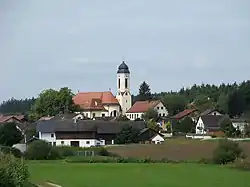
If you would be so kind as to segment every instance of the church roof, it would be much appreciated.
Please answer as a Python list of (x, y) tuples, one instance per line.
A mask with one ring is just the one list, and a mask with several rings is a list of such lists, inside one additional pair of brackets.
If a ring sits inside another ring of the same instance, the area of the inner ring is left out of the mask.
[(161, 101), (159, 100), (150, 100), (146, 101), (138, 101), (125, 113), (144, 113), (148, 111), (150, 109), (152, 109), (156, 107)]
[(130, 73), (129, 69), (125, 62), (123, 61), (118, 68), (117, 74), (118, 73)]
[(108, 92), (81, 92), (77, 94), (73, 98), (74, 103), (84, 109), (93, 110), (104, 110), (106, 109), (102, 106), (105, 104), (115, 104), (119, 105), (119, 102), (111, 92), (107, 91)]

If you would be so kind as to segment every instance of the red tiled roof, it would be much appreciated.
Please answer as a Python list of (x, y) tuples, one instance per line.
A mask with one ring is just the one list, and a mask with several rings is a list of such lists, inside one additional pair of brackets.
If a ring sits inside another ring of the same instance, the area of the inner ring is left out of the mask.
[(148, 111), (148, 110), (153, 108), (157, 106), (161, 101), (159, 100), (154, 100), (152, 101), (138, 101), (126, 112), (129, 113), (143, 113)]
[(16, 120), (20, 121), (24, 120), (24, 115), (10, 115), (8, 116), (0, 115), (0, 123), (3, 123), (11, 119), (11, 118), (15, 118)]
[(178, 120), (181, 119), (186, 116), (194, 112), (195, 111), (197, 110), (195, 109), (185, 109), (185, 110), (179, 113), (172, 117)]
[(119, 105), (119, 102), (111, 92), (81, 92), (74, 96), (73, 99), (74, 103), (84, 109), (91, 110), (104, 110), (106, 109), (102, 106), (105, 104), (115, 104)]

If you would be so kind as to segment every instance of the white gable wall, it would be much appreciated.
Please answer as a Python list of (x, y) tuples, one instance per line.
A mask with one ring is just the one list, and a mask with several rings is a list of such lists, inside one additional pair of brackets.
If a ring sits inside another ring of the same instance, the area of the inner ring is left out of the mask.
[(205, 126), (200, 116), (196, 125), (196, 134), (205, 134), (206, 132), (204, 129)]
[(158, 112), (159, 116), (163, 116), (164, 117), (168, 115), (168, 112), (166, 108), (161, 101), (154, 109)]
[(162, 137), (158, 134), (154, 137), (153, 137), (151, 141), (156, 144), (160, 144), (160, 143), (164, 142), (164, 138)]

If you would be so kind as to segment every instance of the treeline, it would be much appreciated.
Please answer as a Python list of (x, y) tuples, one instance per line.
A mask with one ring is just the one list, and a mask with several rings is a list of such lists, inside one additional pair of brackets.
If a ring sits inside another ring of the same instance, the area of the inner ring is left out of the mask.
[(218, 86), (214, 85), (204, 84), (200, 85), (196, 85), (196, 84), (189, 88), (183, 88), (176, 92), (165, 92), (150, 94), (150, 88), (148, 84), (144, 82), (140, 85), (139, 92), (138, 96), (134, 96), (134, 101), (140, 100), (155, 99), (161, 99), (169, 111), (170, 115), (174, 115), (183, 110), (187, 108), (195, 108), (201, 111), (208, 109), (215, 108), (224, 113), (228, 114), (233, 117), (240, 116), (243, 114), (249, 114), (250, 108), (250, 80), (243, 82), (239, 84), (235, 83), (231, 84), (222, 84)]
[(33, 98), (22, 99), (20, 100), (13, 98), (12, 98), (8, 100), (3, 102), (0, 106), (0, 113), (8, 115), (15, 114), (24, 114), (28, 113), (35, 101), (35, 100), (34, 96)]
[[(140, 85), (138, 94), (133, 96), (133, 102), (140, 100), (155, 99), (161, 99), (164, 103), (168, 110), (170, 115), (174, 115), (183, 110), (187, 108), (196, 108), (201, 111), (211, 108), (215, 108), (234, 117), (235, 116), (240, 116), (243, 114), (249, 114), (250, 108), (250, 80), (243, 82), (239, 84), (235, 83), (231, 84), (222, 84), (218, 86), (214, 85), (207, 84), (197, 85), (196, 84), (189, 88), (183, 88), (176, 92), (170, 91), (171, 92), (151, 93), (150, 86), (145, 81)], [(9, 114), (21, 113), (23, 114), (29, 112), (31, 108), (35, 103), (36, 99), (34, 98), (29, 99), (19, 100), (13, 98), (9, 100), (4, 102), (0, 106), (0, 113)], [(50, 89), (49, 88), (50, 92), (42, 95), (48, 95), (46, 101), (44, 105), (46, 106), (52, 106), (53, 101), (49, 98), (56, 98), (57, 101), (60, 98), (68, 98), (61, 101), (62, 105), (55, 106), (60, 110), (66, 105), (70, 104), (69, 99), (72, 95), (69, 90), (65, 89), (66, 91), (56, 96), (56, 92)], [(37, 100), (36, 105), (42, 105)], [(64, 101), (67, 101), (68, 104), (65, 104)], [(39, 109), (40, 107), (34, 107)], [(43, 105), (42, 112), (44, 109)]]

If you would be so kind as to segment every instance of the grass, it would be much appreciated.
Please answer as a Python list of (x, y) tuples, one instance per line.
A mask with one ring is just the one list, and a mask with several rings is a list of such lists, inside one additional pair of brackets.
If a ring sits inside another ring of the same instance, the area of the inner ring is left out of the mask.
[(130, 186), (139, 187), (164, 187), (166, 186), (177, 187), (233, 187), (237, 186), (242, 187), (250, 187), (250, 173), (220, 166), (191, 164), (80, 164), (64, 163), (61, 161), (55, 161), (37, 162), (35, 161), (28, 164), (32, 182), (41, 183), (48, 181), (67, 187), (126, 187)]

